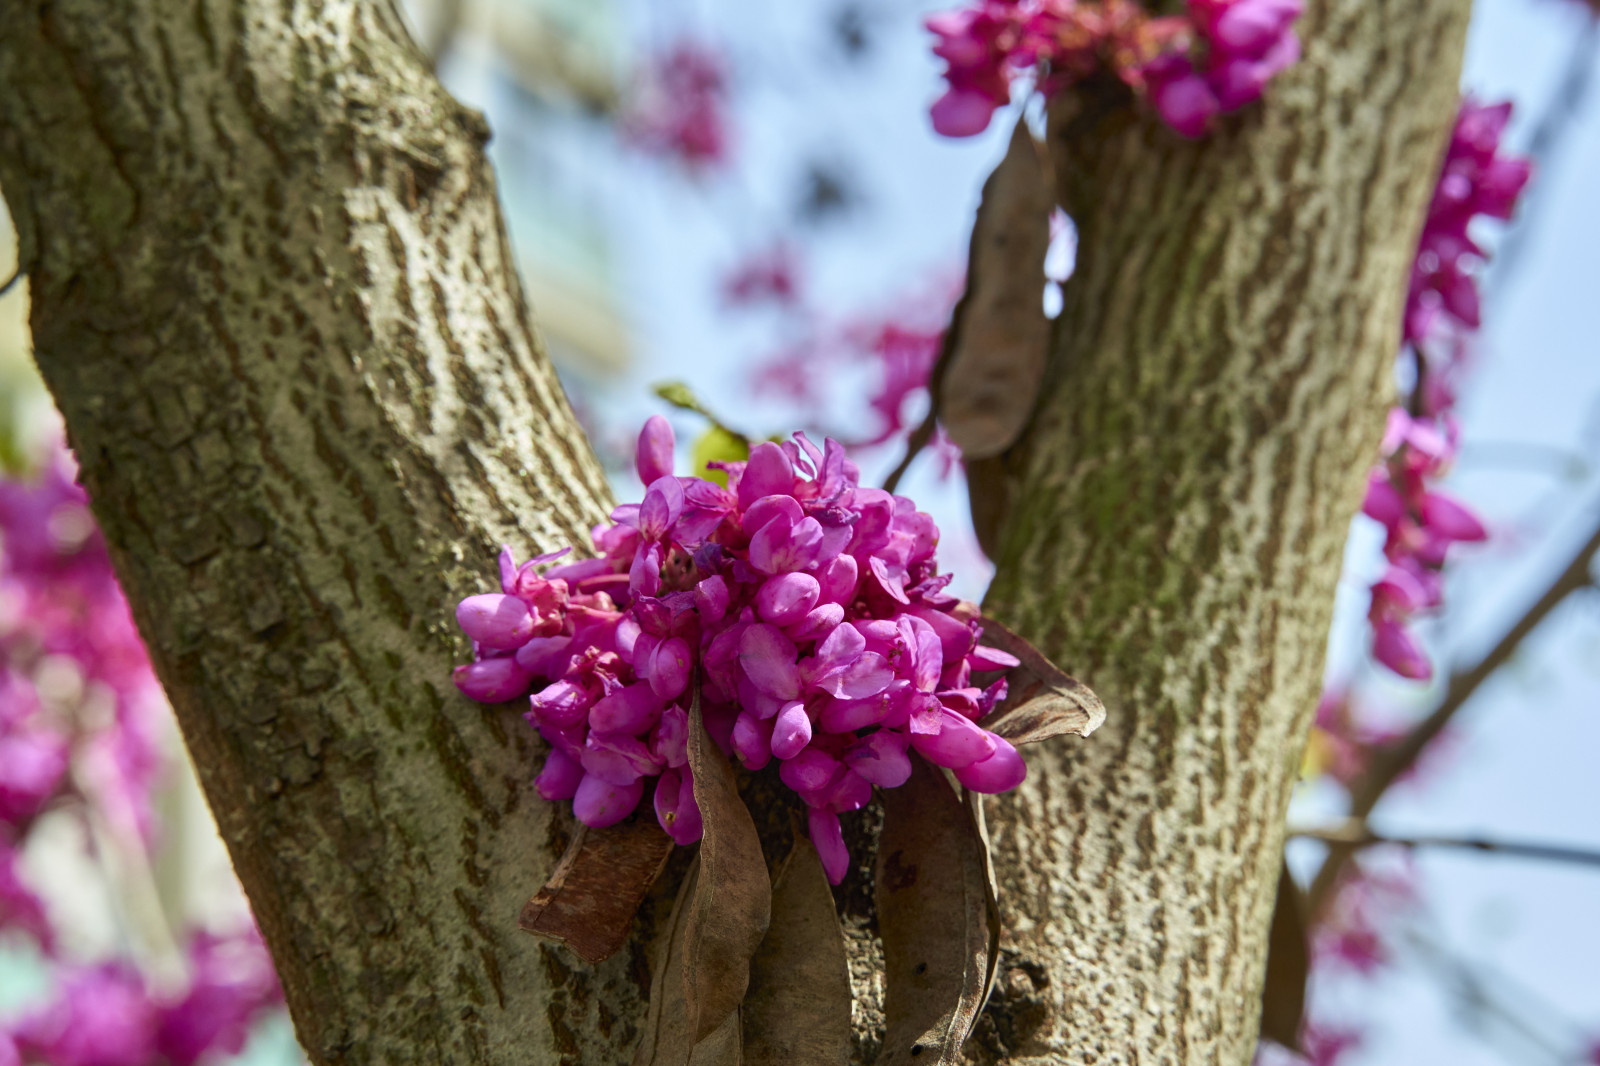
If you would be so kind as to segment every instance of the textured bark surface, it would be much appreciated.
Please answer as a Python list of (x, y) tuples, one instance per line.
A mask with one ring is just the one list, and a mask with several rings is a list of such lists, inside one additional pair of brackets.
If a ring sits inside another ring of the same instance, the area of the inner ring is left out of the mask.
[(1030, 749), (1028, 783), (992, 807), (1010, 950), (978, 1056), (1041, 1063), (1247, 1063), (1254, 1042), (1267, 930), (1279, 866), (1283, 817), (1318, 690), (1342, 545), (1382, 428), (1410, 259), (1456, 101), (1466, 0), (1322, 0), (1301, 21), (1306, 58), (1271, 86), (1267, 103), (1192, 146), (1107, 98), (1080, 93), (1056, 107), (1051, 138), (1064, 203), (1081, 225), (1077, 272), (1067, 285), (1046, 388), (1029, 437), (1004, 460), (1011, 506), (990, 607), (1103, 696), (1110, 718), (1090, 741)]
[(577, 542), (604, 512), (608, 491), (529, 325), (483, 153), (484, 121), (446, 96), (389, 6), (331, 0), (11, 0), (0, 7), (0, 175), (31, 276), (36, 356), (59, 403), (131, 602), (283, 978), (302, 1041), (320, 1063), (603, 1063), (643, 1008), (627, 951), (590, 974), (516, 929), (518, 910), (554, 864), (552, 811), (530, 791), (533, 741), (512, 707), (490, 714), (456, 694), (448, 670), (467, 653), (451, 618), (452, 601), (493, 581), (493, 550), (504, 540), (524, 554)]

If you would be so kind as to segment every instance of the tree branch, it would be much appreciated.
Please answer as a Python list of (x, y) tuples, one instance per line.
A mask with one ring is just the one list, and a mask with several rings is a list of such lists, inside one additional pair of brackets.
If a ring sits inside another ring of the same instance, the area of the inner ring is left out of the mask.
[(1439, 848), (1471, 850), (1520, 858), (1585, 865), (1600, 866), (1600, 851), (1552, 845), (1478, 838), (1395, 836), (1376, 833), (1359, 819), (1348, 819), (1334, 825), (1323, 827), (1289, 827), (1288, 836), (1292, 838), (1312, 839), (1356, 849), (1383, 844), (1412, 848)]
[[(1510, 659), (1521, 644), (1561, 602), (1574, 592), (1593, 584), (1592, 562), (1600, 547), (1599, 525), (1551, 583), (1480, 661), (1452, 675), (1440, 705), (1401, 739), (1373, 753), (1365, 771), (1350, 787), (1350, 817), (1358, 821), (1365, 820), (1391, 785), (1409, 769), (1489, 677)], [(1334, 843), (1308, 890), (1309, 913), (1316, 915), (1325, 904), (1351, 851), (1350, 847)]]

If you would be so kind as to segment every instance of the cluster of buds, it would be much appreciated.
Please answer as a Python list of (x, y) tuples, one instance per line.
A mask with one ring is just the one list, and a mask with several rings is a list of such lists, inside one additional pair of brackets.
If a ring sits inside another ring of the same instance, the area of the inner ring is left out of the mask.
[(1479, 326), (1479, 292), (1475, 269), (1485, 255), (1467, 232), (1477, 216), (1508, 220), (1532, 171), (1528, 160), (1500, 155), (1500, 139), (1510, 115), (1510, 105), (1482, 106), (1469, 99), (1463, 101), (1423, 229), (1411, 277), (1402, 338), (1415, 359), (1417, 379), (1409, 407), (1392, 410), (1381, 450), (1383, 461), (1372, 473), (1362, 511), (1384, 525), (1387, 569), (1372, 588), (1373, 657), (1402, 676), (1418, 680), (1432, 677), (1432, 664), (1406, 625), (1417, 614), (1438, 609), (1442, 601), (1441, 571), (1451, 544), (1485, 540), (1485, 526), (1463, 503), (1432, 487), (1447, 471), (1458, 449), (1458, 430), (1452, 413), (1454, 356), (1465, 336)]
[(933, 51), (946, 62), (947, 90), (931, 108), (935, 130), (951, 137), (975, 135), (987, 127), (995, 110), (1008, 104), (1013, 79), (1033, 72), (1041, 89), (1049, 94), (1105, 69), (1146, 97), (1164, 121), (1185, 137), (1198, 137), (1208, 130), (1218, 114), (1234, 111), (1259, 98), (1270, 78), (1299, 58), (1299, 42), (1291, 27), (1302, 11), (1302, 0), (1188, 0), (1185, 14), (1153, 18), (1137, 0), (979, 0), (974, 6), (931, 16), (925, 25), (940, 38)]
[(1362, 511), (1384, 525), (1387, 568), (1373, 586), (1369, 617), (1373, 632), (1374, 659), (1406, 678), (1422, 680), (1432, 677), (1432, 664), (1407, 626), (1418, 613), (1436, 610), (1442, 603), (1442, 570), (1449, 548), (1456, 543), (1482, 541), (1488, 537), (1484, 525), (1463, 503), (1430, 485), (1442, 476), (1457, 448), (1454, 423), (1445, 418), (1415, 418), (1400, 407), (1390, 412), (1389, 425), (1381, 449), (1386, 461), (1372, 472)]
[(476, 662), (456, 669), (455, 681), (465, 694), (485, 702), (531, 695), (527, 719), (551, 745), (535, 787), (548, 800), (572, 799), (575, 815), (590, 827), (614, 824), (634, 811), (653, 777), (655, 813), (663, 829), (682, 845), (699, 839), (701, 826), (686, 758), (688, 711), (696, 697), (710, 737), (751, 771), (778, 760), (778, 775), (809, 807), (811, 836), (835, 884), (849, 865), (837, 815), (866, 805), (873, 787), (901, 786), (911, 773), (908, 748), (953, 772), (964, 787), (992, 794), (1021, 782), (1026, 769), (1014, 746), (977, 724), (1005, 697), (1004, 671), (1018, 664), (1011, 655), (981, 645), (976, 606), (944, 593), (949, 578), (935, 573), (936, 526), (910, 500), (859, 485), (859, 472), (835, 440), (819, 449), (800, 433), (791, 442), (756, 444), (747, 461), (710, 464), (727, 482), (672, 475), (673, 435), (664, 418), (648, 421), (637, 443), (637, 470), (647, 489), (642, 503), (616, 508), (610, 524), (593, 530), (597, 558), (561, 563), (557, 553), (516, 566), (508, 550), (501, 557), (502, 592), (467, 597), (457, 619), (476, 647)]
[(1420, 346), (1432, 339), (1449, 322), (1471, 331), (1480, 326), (1480, 302), (1475, 268), (1486, 256), (1467, 231), (1477, 216), (1508, 220), (1532, 172), (1529, 159), (1500, 154), (1500, 141), (1511, 114), (1512, 104), (1481, 105), (1470, 99), (1463, 100), (1429, 209), (1413, 267), (1404, 323), (1404, 342)]
[(641, 149), (678, 160), (691, 168), (719, 164), (727, 155), (728, 139), (726, 76), (722, 58), (705, 46), (683, 40), (664, 53), (648, 62), (624, 117), (624, 134)]
[(151, 826), (148, 795), (161, 765), (156, 735), (164, 701), (81, 488), (75, 482), (71, 455), (57, 446), (32, 481), (0, 481), (0, 679), (0, 843), (17, 840), (37, 813), (66, 786), (70, 759), (79, 758), (95, 779), (98, 799), (119, 829), (147, 834)]

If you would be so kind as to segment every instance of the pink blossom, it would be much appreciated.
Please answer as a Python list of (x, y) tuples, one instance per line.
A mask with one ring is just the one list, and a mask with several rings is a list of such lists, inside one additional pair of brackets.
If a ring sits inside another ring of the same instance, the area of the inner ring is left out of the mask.
[(700, 169), (725, 161), (728, 150), (727, 77), (724, 59), (705, 43), (682, 40), (661, 54), (649, 58), (643, 66), (643, 73), (626, 108), (622, 127), (632, 143), (645, 150), (678, 161), (691, 168)]
[(268, 951), (253, 929), (247, 934), (226, 939), (201, 932), (189, 945), (190, 985), (177, 1002), (162, 1003), (155, 1043), (170, 1066), (194, 1066), (214, 1055), (236, 1055), (242, 1050), (251, 1027), (263, 1011), (281, 1004), (282, 996)]
[(490, 702), (525, 696), (528, 720), (551, 746), (535, 787), (548, 800), (572, 799), (575, 816), (590, 826), (611, 825), (633, 814), (651, 777), (655, 818), (679, 844), (697, 840), (701, 823), (685, 768), (688, 708), (696, 690), (712, 738), (749, 770), (778, 759), (779, 778), (810, 806), (817, 845), (832, 876), (846, 868), (837, 816), (867, 804), (872, 788), (902, 785), (910, 773), (908, 749), (962, 773), (974, 789), (1000, 792), (1019, 784), (1027, 769), (1013, 748), (979, 725), (1004, 692), (1004, 681), (977, 688), (971, 676), (1008, 669), (1016, 660), (976, 644), (975, 610), (946, 595), (933, 558), (939, 530), (909, 500), (859, 485), (859, 471), (832, 438), (819, 448), (802, 434), (787, 443), (757, 443), (747, 461), (721, 464), (729, 485), (664, 473), (673, 444), (664, 420), (647, 424), (637, 451), (641, 474), (655, 474), (641, 504), (616, 508), (611, 525), (594, 529), (595, 558), (538, 569), (501, 562), (521, 591), (561, 586), (544, 616), (555, 623), (531, 637), (519, 596), (486, 594), (465, 598), (457, 616), (475, 642), (477, 660), (456, 670), (457, 683), (467, 695)]
[(946, 91), (930, 110), (936, 132), (953, 137), (971, 136), (987, 128), (994, 111), (1010, 102), (1010, 82), (1031, 72), (1048, 72), (1039, 87), (1049, 94), (1102, 69), (1111, 72), (1146, 96), (1162, 119), (1185, 138), (1207, 133), (1218, 114), (1235, 111), (1259, 98), (1269, 80), (1300, 57), (1299, 41), (1292, 28), (1303, 8), (1302, 0), (1189, 0), (1184, 15), (1153, 17), (1133, 0), (1083, 0), (1067, 3), (1020, 3), (1015, 0), (978, 0), (969, 7), (928, 17), (924, 25), (939, 38), (932, 51), (946, 62)]

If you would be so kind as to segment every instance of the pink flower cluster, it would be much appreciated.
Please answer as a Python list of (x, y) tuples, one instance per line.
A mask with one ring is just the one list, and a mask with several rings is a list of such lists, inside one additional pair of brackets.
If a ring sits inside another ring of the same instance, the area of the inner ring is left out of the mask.
[(1510, 105), (1482, 106), (1464, 99), (1422, 232), (1412, 274), (1403, 329), (1403, 342), (1414, 357), (1417, 378), (1409, 407), (1392, 410), (1381, 450), (1384, 462), (1372, 472), (1362, 511), (1383, 524), (1388, 568), (1373, 586), (1370, 613), (1374, 658), (1407, 679), (1431, 678), (1432, 665), (1406, 624), (1419, 613), (1437, 609), (1442, 603), (1441, 573), (1449, 548), (1456, 543), (1484, 541), (1488, 534), (1482, 523), (1463, 503), (1431, 486), (1445, 474), (1458, 449), (1458, 433), (1453, 414), (1456, 354), (1464, 337), (1479, 326), (1479, 299), (1475, 267), (1485, 255), (1467, 231), (1475, 216), (1508, 219), (1532, 171), (1528, 160), (1500, 155), (1499, 141), (1510, 114)]
[(1404, 862), (1390, 869), (1373, 869), (1356, 861), (1342, 878), (1313, 932), (1313, 963), (1319, 967), (1341, 968), (1368, 976), (1389, 961), (1391, 951), (1385, 942), (1385, 930), (1417, 907), (1418, 897), (1415, 873), (1406, 856)]
[(1447, 418), (1414, 417), (1402, 408), (1393, 409), (1381, 449), (1386, 461), (1372, 472), (1362, 511), (1382, 524), (1386, 535), (1384, 551), (1389, 566), (1373, 586), (1369, 617), (1373, 632), (1373, 654), (1376, 660), (1403, 677), (1420, 680), (1432, 677), (1432, 664), (1406, 625), (1414, 616), (1442, 605), (1442, 570), (1449, 548), (1456, 543), (1483, 541), (1488, 533), (1479, 519), (1459, 500), (1430, 486), (1446, 469), (1457, 448), (1454, 423)]
[(728, 149), (726, 76), (722, 58), (705, 45), (685, 40), (646, 63), (642, 77), (622, 123), (625, 135), (642, 149), (675, 159), (691, 167), (702, 167), (723, 161)]
[(200, 933), (190, 943), (186, 961), (190, 976), (181, 991), (165, 992), (155, 989), (133, 968), (118, 961), (91, 967), (63, 967), (58, 971), (54, 998), (0, 1032), (0, 1066), (34, 1063), (66, 1066), (195, 1066), (203, 1060), (239, 1053), (259, 1012), (281, 1002), (281, 993), (266, 949), (254, 933), (226, 939)]
[(1421, 346), (1439, 333), (1445, 319), (1470, 331), (1480, 326), (1480, 303), (1475, 268), (1486, 255), (1469, 234), (1469, 227), (1476, 216), (1510, 220), (1520, 193), (1533, 173), (1530, 160), (1500, 154), (1500, 141), (1511, 114), (1512, 104), (1481, 105), (1469, 98), (1463, 101), (1427, 215), (1411, 277), (1404, 324), (1404, 342)]
[(672, 429), (655, 415), (638, 438), (637, 470), (647, 489), (642, 503), (620, 507), (592, 534), (599, 557), (551, 566), (554, 555), (515, 565), (508, 549), (501, 557), (501, 592), (467, 597), (456, 616), (477, 649), (476, 662), (456, 669), (456, 684), (475, 700), (502, 701), (532, 693), (527, 717), (552, 747), (535, 786), (547, 800), (572, 799), (576, 817), (590, 826), (611, 825), (633, 812), (653, 777), (656, 818), (677, 843), (693, 843), (702, 833), (686, 759), (688, 711), (696, 686), (710, 736), (751, 771), (778, 759), (780, 779), (808, 804), (811, 834), (832, 881), (841, 881), (848, 864), (838, 814), (865, 806), (873, 788), (902, 785), (911, 772), (908, 749), (953, 772), (966, 787), (983, 792), (1007, 791), (1023, 779), (1026, 768), (1013, 746), (976, 724), (1005, 696), (1004, 672), (1016, 659), (976, 643), (981, 631), (975, 606), (948, 595), (933, 561), (938, 532), (931, 518), (904, 498), (859, 485), (859, 472), (835, 440), (819, 449), (800, 433), (792, 442), (757, 444), (746, 462), (713, 463), (728, 482), (672, 476)]
[(1300, 44), (1291, 27), (1303, 10), (1302, 0), (1188, 0), (1189, 13), (1202, 47), (1166, 51), (1141, 69), (1146, 93), (1163, 120), (1185, 137), (1196, 138), (1207, 132), (1218, 114), (1233, 112), (1260, 98), (1270, 78), (1300, 59)]
[(954, 137), (975, 135), (987, 127), (995, 110), (1009, 103), (1012, 80), (1033, 70), (1040, 88), (1048, 94), (1104, 68), (1144, 95), (1172, 129), (1191, 139), (1207, 131), (1218, 114), (1234, 111), (1259, 98), (1271, 77), (1299, 58), (1299, 42), (1291, 27), (1302, 11), (1302, 0), (1188, 0), (1184, 15), (1153, 17), (1136, 0), (981, 0), (973, 6), (928, 17), (925, 24), (939, 39), (933, 52), (947, 62), (947, 90), (931, 109), (936, 131)]
[(148, 793), (161, 764), (154, 736), (163, 699), (81, 488), (75, 483), (71, 456), (57, 446), (33, 481), (0, 481), (0, 791), (0, 839), (16, 839), (47, 802), (65, 787), (69, 759), (74, 753), (96, 771), (96, 785), (118, 828), (147, 833), (150, 826)]

